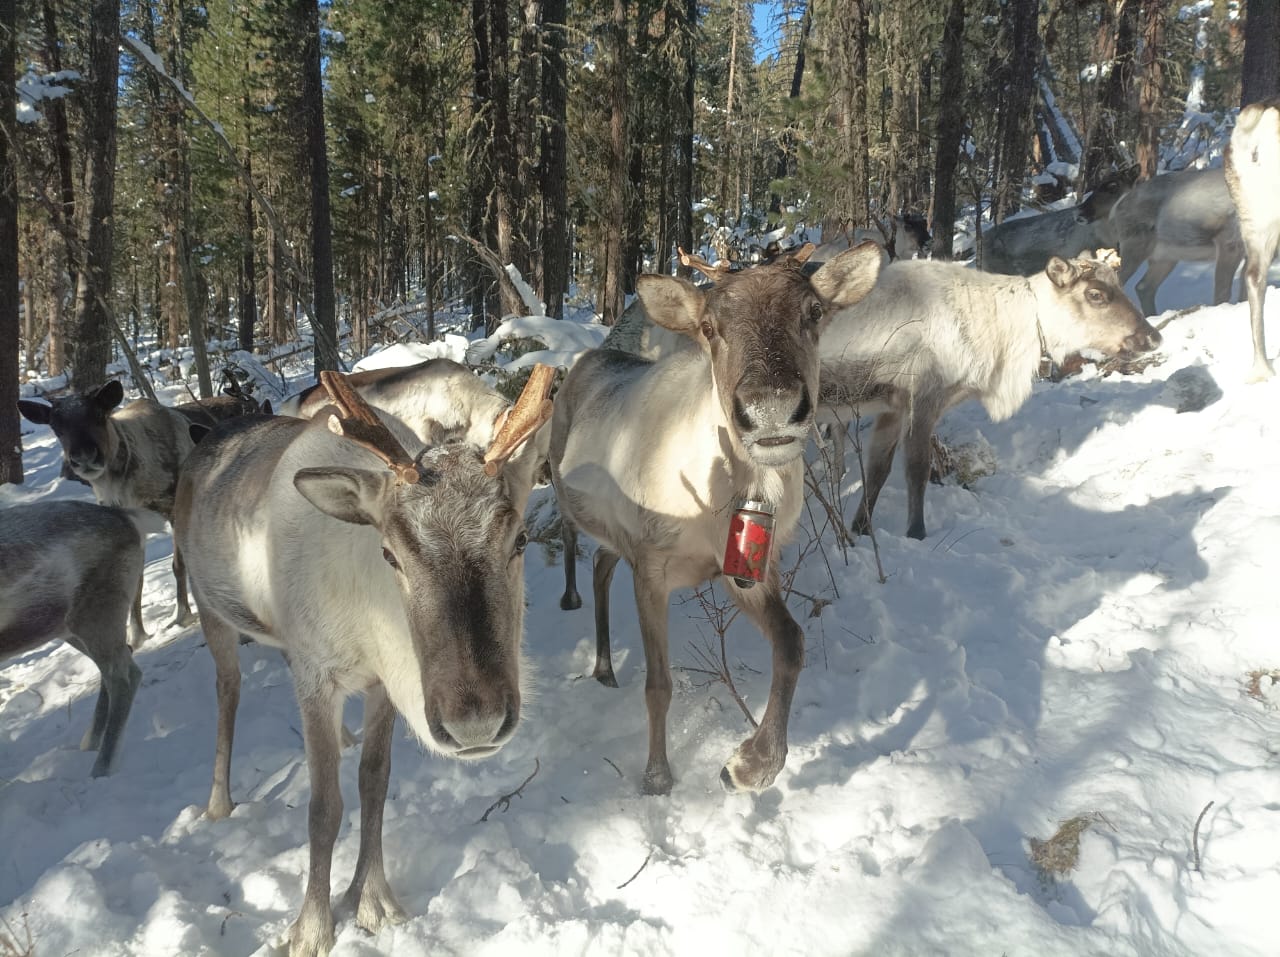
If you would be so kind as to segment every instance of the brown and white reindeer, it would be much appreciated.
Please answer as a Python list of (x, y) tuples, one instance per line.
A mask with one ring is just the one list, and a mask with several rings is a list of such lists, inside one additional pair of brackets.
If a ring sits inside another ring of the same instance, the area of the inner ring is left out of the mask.
[(145, 534), (163, 525), (159, 518), (141, 510), (116, 508), (75, 501), (54, 501), (0, 508), (0, 661), (60, 638), (90, 658), (100, 670), (100, 686), (92, 723), (82, 742), (81, 749), (99, 751), (91, 772), (94, 777), (110, 773), (117, 759), (121, 736), (142, 674), (133, 659), (125, 627), (132, 610), (131, 637), (135, 647), (145, 639), (140, 613)]
[[(609, 647), (608, 588), (620, 557), (632, 567), (647, 669), (645, 688), (649, 725), (649, 752), (642, 787), (646, 794), (668, 793), (673, 783), (666, 747), (666, 720), (671, 698), (667, 617), (670, 592), (720, 576), (731, 514), (741, 499), (762, 499), (776, 510), (774, 547), (790, 535), (798, 519), (804, 490), (802, 453), (812, 425), (818, 386), (818, 337), (832, 311), (860, 300), (875, 282), (883, 253), (876, 244), (864, 243), (835, 257), (807, 279), (799, 258), (726, 275), (708, 292), (680, 279), (649, 274), (638, 279), (638, 293), (649, 319), (692, 340), (697, 345), (651, 361), (620, 351), (602, 349), (587, 353), (573, 366), (558, 394), (552, 424), (550, 459), (564, 528), (566, 586), (561, 608), (580, 608), (574, 559), (579, 528), (600, 542), (593, 563), (597, 648), (596, 679), (616, 687)], [(726, 577), (729, 595), (773, 645), (773, 675), (767, 706), (758, 730), (739, 746), (720, 774), (726, 788), (759, 791), (770, 785), (786, 761), (788, 712), (803, 659), (803, 633), (783, 602), (775, 561), (764, 582), (745, 590)]]
[[(143, 398), (117, 409), (123, 398), (123, 386), (115, 379), (93, 390), (51, 400), (51, 404), (29, 399), (19, 400), (21, 414), (34, 423), (50, 426), (62, 447), (65, 468), (90, 485), (99, 504), (151, 509), (172, 523), (175, 491), (180, 466), (195, 445), (190, 435), (190, 419), (177, 410)], [(188, 603), (184, 556), (175, 540), (172, 565), (176, 586), (177, 606), (172, 624), (185, 625), (195, 620)]]
[(467, 440), (423, 448), (401, 427), (397, 436), (338, 373), (321, 373), (332, 405), (313, 421), (282, 417), (223, 423), (201, 442), (184, 466), (177, 493), (175, 538), (189, 556), (192, 584), (217, 672), (218, 724), (214, 777), (207, 814), (214, 819), (230, 814), (230, 758), (240, 682), (237, 635), (242, 632), (286, 652), (300, 707), (311, 787), (309, 822), (310, 863), (303, 905), (291, 932), (290, 957), (326, 954), (335, 940), (329, 888), (332, 850), (342, 818), (339, 733), (342, 703), (350, 694), (364, 694), (365, 718), (359, 778), (361, 821), (357, 868), (346, 897), (359, 925), (370, 931), (404, 916), (384, 877), (381, 832), (396, 711), (428, 750), (458, 758), (479, 758), (497, 751), (515, 732), (520, 713), (520, 651), (523, 623), (523, 553), (528, 539), (522, 517), (537, 465), (545, 459), (551, 368), (538, 367), (514, 408), (504, 401), (496, 418), (467, 423), (469, 437), (483, 436), (486, 447)]
[[(1090, 350), (1106, 354), (1151, 351), (1162, 339), (1128, 299), (1112, 267), (1099, 259), (1051, 259), (1041, 273), (1028, 279), (980, 272), (951, 262), (901, 261), (886, 266), (870, 296), (834, 314), (821, 342), (823, 419), (833, 423), (838, 437), (854, 415), (876, 415), (863, 494), (852, 529), (864, 535), (899, 442), (905, 442), (909, 538), (925, 538), (924, 495), (930, 470), (933, 431), (944, 412), (967, 399), (978, 398), (994, 422), (1010, 417), (1030, 395), (1043, 355), (1061, 363), (1068, 353)], [(837, 443), (837, 459), (843, 464), (843, 444)]]
[(1245, 106), (1239, 114), (1225, 158), (1226, 183), (1238, 216), (1245, 255), (1244, 283), (1248, 299), (1254, 355), (1249, 381), (1262, 381), (1274, 375), (1274, 369), (1266, 354), (1263, 321), (1267, 274), (1280, 239), (1280, 96)]

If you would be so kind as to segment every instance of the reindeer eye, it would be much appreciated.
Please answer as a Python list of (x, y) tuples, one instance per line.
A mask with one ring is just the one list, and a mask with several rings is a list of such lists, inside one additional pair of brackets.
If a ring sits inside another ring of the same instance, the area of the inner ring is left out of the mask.
[(808, 318), (811, 323), (817, 323), (821, 320), (823, 313), (822, 306), (818, 303), (812, 303), (809, 309)]
[(1106, 303), (1107, 299), (1106, 295), (1101, 290), (1090, 288), (1086, 295), (1089, 302), (1094, 305), (1102, 305)]
[(709, 341), (713, 339), (715, 335), (714, 331), (711, 325), (708, 321), (703, 321), (701, 324), (701, 334)]
[(514, 544), (515, 553), (518, 555), (523, 554), (528, 544), (528, 534), (524, 531), (520, 531), (516, 537)]
[(387, 548), (383, 546), (382, 555), (385, 561), (393, 568), (398, 570), (400, 567), (395, 555)]

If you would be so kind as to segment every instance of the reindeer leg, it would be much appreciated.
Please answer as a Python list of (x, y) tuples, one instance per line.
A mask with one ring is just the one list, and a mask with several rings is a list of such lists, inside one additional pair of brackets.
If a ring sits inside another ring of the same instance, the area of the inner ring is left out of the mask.
[(595, 605), (595, 620), (597, 644), (597, 657), (592, 676), (602, 684), (614, 688), (618, 687), (611, 660), (611, 647), (609, 623), (609, 591), (613, 575), (620, 556), (602, 545), (597, 548), (593, 558), (593, 589)]
[(383, 686), (380, 682), (366, 693), (364, 707), (364, 732), (359, 771), (359, 788), (361, 807), (360, 846), (355, 873), (343, 904), (355, 908), (357, 925), (374, 934), (387, 922), (397, 923), (406, 919), (406, 914), (396, 900), (387, 882), (384, 871), (382, 838), (383, 816), (390, 771), (392, 737), (396, 713)]
[(142, 616), (142, 595), (144, 583), (144, 578), (140, 575), (138, 581), (136, 593), (130, 610), (129, 641), (130, 647), (135, 650), (140, 648), (145, 642), (149, 636), (145, 629)]
[(642, 566), (633, 566), (635, 595), (646, 661), (645, 699), (648, 716), (649, 740), (648, 758), (641, 791), (652, 796), (670, 793), (673, 780), (667, 757), (666, 723), (672, 695), (668, 640), (668, 611), (669, 593), (663, 575)]
[(1215, 244), (1216, 251), (1214, 277), (1214, 305), (1230, 302), (1231, 297), (1231, 284), (1243, 258), (1240, 248), (1229, 241), (1225, 241), (1220, 234)]
[(210, 606), (202, 600), (201, 605), (207, 609), (202, 623), (206, 643), (214, 660), (218, 711), (214, 771), (207, 814), (210, 819), (218, 820), (229, 816), (233, 807), (229, 788), (230, 766), (236, 715), (239, 699), (241, 676), (238, 655), (238, 632), (234, 627), (208, 610)]
[(1136, 285), (1135, 290), (1142, 308), (1144, 316), (1154, 316), (1158, 314), (1155, 303), (1156, 291), (1176, 266), (1176, 261), (1150, 259), (1148, 263), (1146, 272)]
[(907, 536), (922, 541), (926, 536), (924, 516), (924, 499), (930, 473), (932, 458), (932, 436), (939, 416), (934, 409), (918, 407), (914, 410), (907, 430), (905, 472), (908, 497), (908, 523)]
[[(332, 853), (341, 822), (343, 805), (339, 779), (340, 750), (338, 729), (341, 723), (341, 697), (323, 680), (309, 683), (322, 686), (299, 696), (311, 790), (308, 815), (309, 851), (308, 879), (301, 911), (290, 932), (289, 957), (325, 957), (333, 947), (335, 935), (330, 895)], [(361, 783), (366, 783), (362, 766)], [(296, 680), (295, 689), (302, 690)], [(381, 803), (377, 814), (381, 818)]]
[(1279, 237), (1275, 233), (1263, 237), (1257, 251), (1258, 255), (1249, 255), (1243, 277), (1248, 299), (1254, 356), (1252, 368), (1246, 382), (1263, 382), (1274, 375), (1274, 369), (1266, 354), (1264, 322), (1264, 302), (1266, 294), (1266, 279), (1270, 263), (1274, 255)]
[(733, 600), (772, 643), (772, 678), (765, 712), (755, 733), (738, 747), (722, 769), (719, 780), (727, 791), (760, 791), (770, 786), (785, 763), (787, 752), (787, 729), (789, 713), (804, 655), (804, 635), (781, 598), (777, 566), (770, 568), (768, 581), (743, 590), (727, 578), (726, 583)]
[(581, 607), (582, 602), (576, 586), (577, 528), (566, 514), (562, 504), (561, 509), (562, 539), (564, 545), (563, 556), (565, 575), (565, 589), (560, 602), (560, 607), (564, 610), (575, 610)]
[(75, 645), (94, 661), (100, 672), (100, 687), (92, 724), (82, 743), (82, 749), (99, 751), (91, 772), (93, 778), (109, 774), (115, 765), (121, 738), (141, 676), (141, 671), (133, 661), (124, 634), (123, 607), (120, 616), (103, 615), (103, 608), (95, 607), (91, 610), (70, 615), (67, 622), (77, 637)]
[(188, 602), (187, 581), (185, 562), (180, 549), (175, 540), (173, 548), (172, 568), (175, 579), (177, 604), (174, 617), (170, 623), (170, 627), (185, 627), (195, 623), (197, 619), (193, 613)]
[(855, 535), (870, 535), (872, 513), (881, 490), (890, 473), (901, 430), (901, 412), (886, 410), (877, 416), (872, 432), (871, 446), (864, 465), (866, 474), (862, 498), (856, 510), (852, 530)]

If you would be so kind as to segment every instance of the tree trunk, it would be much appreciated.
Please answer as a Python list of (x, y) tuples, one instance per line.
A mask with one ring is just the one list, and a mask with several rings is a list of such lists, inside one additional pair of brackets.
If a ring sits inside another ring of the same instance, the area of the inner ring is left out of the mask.
[[(509, 71), (510, 31), (506, 0), (491, 0), (489, 18), (490, 38), (490, 78), (492, 94), (492, 144), (497, 252), (504, 265), (512, 263), (523, 275), (527, 273), (527, 261), (523, 254), (521, 238), (516, 231), (517, 210), (520, 205), (518, 190), (517, 158), (510, 112), (510, 75)], [(499, 283), (502, 317), (522, 314), (525, 308), (510, 284)]]
[(89, 0), (87, 48), (87, 75), (81, 86), (85, 129), (85, 177), (82, 194), (87, 198), (82, 214), (83, 258), (76, 291), (75, 333), (71, 340), (72, 387), (83, 392), (104, 382), (111, 346), (109, 303), (112, 292), (113, 213), (116, 149), (116, 114), (119, 68), (119, 0)]
[(609, 79), (609, 150), (606, 158), (607, 180), (606, 186), (604, 255), (605, 265), (600, 307), (603, 324), (612, 326), (623, 312), (623, 230), (619, 227), (625, 224), (627, 183), (627, 0), (613, 0), (609, 45), (611, 56)]
[(566, 0), (545, 0), (544, 11), (542, 87), (542, 110), (545, 115), (541, 138), (541, 188), (543, 211), (541, 247), (544, 303), (549, 316), (562, 319), (568, 286), (569, 258), (566, 118), (567, 114), (567, 75), (565, 59), (566, 37)]
[(1106, 78), (1099, 83), (1097, 103), (1087, 132), (1078, 195), (1094, 187), (1112, 167), (1123, 168), (1131, 163), (1131, 155), (1124, 145), (1130, 138), (1130, 117), (1132, 113), (1133, 65), (1136, 42), (1136, 0), (1104, 0), (1100, 7), (1101, 19), (1095, 44), (1094, 61), (1101, 67), (1109, 67)]
[(1020, 207), (1023, 182), (1025, 178), (1031, 133), (1032, 110), (1040, 46), (1038, 30), (1039, 0), (1012, 0), (1008, 8), (1006, 26), (1009, 42), (1010, 56), (1003, 89), (997, 174), (994, 182), (993, 219), (998, 223)]
[(722, 143), (717, 158), (720, 173), (719, 188), (719, 199), (722, 212), (722, 225), (732, 225), (736, 223), (737, 215), (737, 197), (730, 197), (729, 192), (730, 167), (732, 159), (734, 95), (739, 19), (738, 0), (730, 0), (731, 8), (731, 32), (724, 128)]
[(339, 365), (335, 308), (329, 185), (320, 54), (320, 21), (318, 0), (296, 0), (299, 23), (305, 23), (301, 108), (305, 117), (311, 200), (312, 223), (314, 334), (314, 368), (317, 375), (323, 370), (337, 370)]
[[(693, 151), (695, 110), (696, 36), (698, 17), (698, 0), (688, 0), (683, 26), (684, 91), (679, 118), (680, 128), (677, 140), (679, 146), (676, 175), (677, 189), (675, 198), (677, 215), (676, 233), (678, 242), (686, 251), (693, 251)], [(691, 272), (690, 266), (678, 265), (677, 275), (688, 277)]]
[[(238, 345), (241, 350), (252, 353), (254, 346), (254, 334), (257, 317), (255, 253), (255, 233), (256, 229), (254, 205), (251, 193), (246, 188), (244, 198), (245, 229), (238, 301)], [(245, 167), (248, 174), (252, 175), (251, 151), (245, 150)]]
[(1142, 14), (1143, 20), (1138, 110), (1139, 131), (1136, 154), (1140, 180), (1156, 176), (1159, 158), (1159, 143), (1161, 119), (1162, 61), (1167, 0), (1143, 0)]
[(1247, 12), (1244, 28), (1244, 47), (1242, 73), (1241, 107), (1280, 94), (1280, 4), (1275, 0), (1247, 0)]
[[(19, 279), (18, 210), (16, 172), (6, 136), (0, 136), (0, 484), (23, 484), (22, 448), (18, 407), (19, 389)], [(6, 128), (10, 128), (16, 109), (15, 85), (16, 7), (15, 0), (0, 0), (0, 77), (5, 80), (0, 86), (0, 114), (6, 118)]]
[(964, 91), (963, 39), (965, 12), (964, 0), (951, 0), (943, 30), (940, 101), (942, 105), (937, 122), (937, 152), (935, 169), (932, 258), (949, 261), (953, 255), (954, 226), (956, 207), (956, 182), (955, 177), (964, 130), (964, 115), (960, 107)]
[[(472, 118), (468, 129), (466, 151), (469, 189), (467, 229), (471, 237), (486, 245), (496, 240), (491, 204), (495, 172), (492, 167), (492, 105), (489, 11), (489, 0), (472, 0), (471, 15), (473, 54)], [(466, 265), (466, 281), (473, 330), (487, 324), (487, 291), (490, 285), (485, 266), (474, 253), (469, 253)]]
[[(812, 25), (813, 0), (809, 0), (805, 5), (798, 36), (795, 64), (788, 99), (793, 102), (799, 99), (805, 67), (806, 52)], [(794, 148), (794, 128), (789, 124), (780, 141), (775, 171), (775, 179), (782, 180), (788, 177), (791, 171), (791, 158)], [(781, 213), (781, 195), (771, 194), (769, 212)]]

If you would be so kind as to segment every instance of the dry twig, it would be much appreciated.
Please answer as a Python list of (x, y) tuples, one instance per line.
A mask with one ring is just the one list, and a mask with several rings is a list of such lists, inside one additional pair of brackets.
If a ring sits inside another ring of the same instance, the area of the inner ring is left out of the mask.
[(537, 774), (540, 768), (539, 758), (535, 758), (535, 767), (533, 771), (516, 789), (498, 798), (483, 814), (476, 824), (482, 823), (487, 821), (491, 812), (499, 808), (504, 814), (508, 809), (513, 798), (522, 796), (523, 790)]
[(1201, 872), (1199, 848), (1198, 843), (1198, 834), (1201, 823), (1205, 815), (1215, 803), (1212, 799), (1202, 810), (1197, 818), (1193, 831), (1193, 858), (1194, 868), (1197, 873)]
[(647, 865), (652, 857), (653, 852), (651, 849), (644, 861), (633, 875), (621, 884), (617, 886), (617, 889), (623, 889), (635, 880)]

